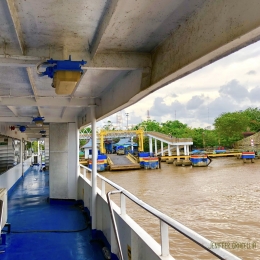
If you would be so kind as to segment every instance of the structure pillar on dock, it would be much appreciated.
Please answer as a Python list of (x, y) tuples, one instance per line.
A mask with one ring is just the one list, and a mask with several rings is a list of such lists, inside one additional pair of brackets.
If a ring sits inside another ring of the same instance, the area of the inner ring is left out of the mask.
[(170, 147), (170, 144), (168, 144), (168, 156), (171, 156), (172, 155)]
[(161, 156), (164, 156), (164, 152), (163, 143), (161, 140)]
[(179, 145), (176, 146), (177, 156), (180, 156), (180, 152)]
[(155, 139), (155, 147), (154, 145), (155, 149), (155, 155), (157, 155), (157, 139)]
[[(177, 145), (176, 148), (177, 156), (180, 156), (180, 152), (179, 145)], [(177, 158), (177, 161), (180, 161), (180, 158)]]
[(149, 137), (149, 151), (151, 155), (153, 152), (152, 139), (152, 137)]

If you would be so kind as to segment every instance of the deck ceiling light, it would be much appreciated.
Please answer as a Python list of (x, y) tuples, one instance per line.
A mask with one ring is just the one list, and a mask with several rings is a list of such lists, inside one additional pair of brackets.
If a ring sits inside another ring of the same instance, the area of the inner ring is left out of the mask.
[(26, 126), (21, 126), (23, 125), (19, 126), (20, 133), (21, 132), (25, 132), (26, 130)]
[(36, 126), (42, 127), (43, 125), (43, 121), (45, 120), (44, 117), (35, 117), (35, 119), (34, 117), (32, 121), (35, 123)]
[[(53, 79), (52, 85), (55, 89), (55, 93), (59, 95), (68, 95), (72, 94), (76, 86), (80, 79), (83, 72), (81, 68), (82, 65), (86, 64), (86, 61), (82, 60), (83, 61), (71, 61), (71, 56), (69, 56), (69, 60), (55, 60), (51, 59), (39, 64), (37, 67), (37, 73), (41, 76), (47, 75), (49, 77)], [(44, 72), (40, 72), (38, 71), (39, 67), (43, 64), (47, 64), (47, 68)]]

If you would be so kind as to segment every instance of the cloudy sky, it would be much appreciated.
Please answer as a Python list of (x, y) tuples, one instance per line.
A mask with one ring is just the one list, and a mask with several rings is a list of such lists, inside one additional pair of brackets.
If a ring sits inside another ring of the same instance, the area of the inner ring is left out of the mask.
[(193, 73), (166, 86), (148, 96), (125, 110), (102, 121), (103, 124), (109, 120), (115, 124), (121, 116), (122, 120), (121, 126), (126, 126), (127, 118), (124, 114), (128, 113), (128, 125), (137, 124), (147, 119), (147, 111), (149, 110), (150, 119), (160, 122), (164, 122), (168, 120), (178, 120), (183, 123), (187, 124), (191, 127), (203, 127), (212, 126), (214, 119), (224, 112), (230, 112), (243, 110), (249, 107), (260, 107), (260, 42), (257, 42), (236, 52)]

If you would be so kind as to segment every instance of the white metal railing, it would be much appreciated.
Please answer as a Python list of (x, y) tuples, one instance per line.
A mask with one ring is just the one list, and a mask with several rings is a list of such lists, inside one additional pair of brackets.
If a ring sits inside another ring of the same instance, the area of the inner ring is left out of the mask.
[[(121, 215), (126, 215), (126, 202), (125, 197), (127, 197), (139, 206), (147, 211), (154, 216), (160, 220), (160, 227), (161, 249), (161, 256), (166, 256), (170, 254), (169, 241), (169, 234), (168, 227), (171, 227), (200, 246), (215, 256), (220, 259), (227, 260), (239, 260), (241, 259), (221, 247), (215, 248), (212, 247), (212, 242), (185, 226), (178, 222), (161, 212), (147, 204), (120, 186), (116, 184), (108, 179), (97, 173), (97, 177), (101, 178), (101, 196), (106, 199), (105, 183), (107, 183), (116, 189), (117, 191), (112, 192), (108, 192), (107, 196), (107, 200), (110, 194), (115, 193), (120, 193), (120, 203)], [(80, 167), (83, 168), (83, 176), (86, 177), (86, 171), (92, 172), (92, 170), (85, 166), (80, 164)], [(117, 238), (118, 234), (116, 234), (116, 230), (114, 230)], [(114, 222), (113, 225), (117, 225)], [(121, 248), (118, 249), (121, 251)], [(112, 220), (113, 222), (113, 215)], [(119, 244), (120, 247), (120, 241)]]

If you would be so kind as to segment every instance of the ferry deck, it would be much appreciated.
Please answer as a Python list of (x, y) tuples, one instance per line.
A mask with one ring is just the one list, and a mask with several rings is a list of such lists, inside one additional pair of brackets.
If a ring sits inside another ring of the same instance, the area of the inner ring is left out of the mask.
[[(4, 0), (0, 2), (0, 27), (1, 31), (0, 66), (0, 136), (1, 140), (0, 173), (0, 186), (6, 197), (2, 199), (1, 242), (1, 256), (5, 259), (42, 259), (60, 257), (67, 259), (91, 259), (93, 251), (99, 258), (100, 252), (95, 243), (89, 244), (90, 233), (93, 240), (101, 232), (106, 237), (111, 255), (121, 259), (174, 259), (170, 254), (168, 228), (174, 228), (207, 250), (209, 241), (152, 208), (114, 183), (109, 183), (122, 195), (120, 208), (109, 201), (110, 194), (106, 193), (104, 183), (109, 181), (98, 175), (96, 161), (93, 161), (91, 181), (83, 173), (90, 170), (79, 164), (79, 131), (82, 127), (91, 126), (92, 136), (93, 158), (97, 157), (97, 122), (128, 107), (155, 91), (176, 80), (260, 39), (259, 1), (229, 0), (222, 4), (206, 0), (189, 1), (185, 0), (175, 1), (167, 0), (150, 2), (152, 1), (90, 0), (66, 1)], [(126, 196), (158, 218), (161, 224), (161, 244), (156, 242), (126, 215), (124, 197)], [(47, 164), (49, 171), (40, 172), (30, 166), (32, 159), (27, 153), (28, 144), (35, 140), (45, 141)], [(78, 207), (63, 202), (83, 202), (85, 211), (91, 216), (91, 229), (79, 231), (85, 227), (85, 220)], [(221, 249), (208, 250), (221, 259), (240, 259)], [(41, 231), (79, 230), (75, 233), (42, 232)], [(102, 178), (102, 188), (97, 188), (97, 178)], [(6, 223), (11, 223), (11, 233), (6, 233)], [(27, 231), (27, 234), (14, 232)], [(119, 229), (114, 223), (120, 223)]]

